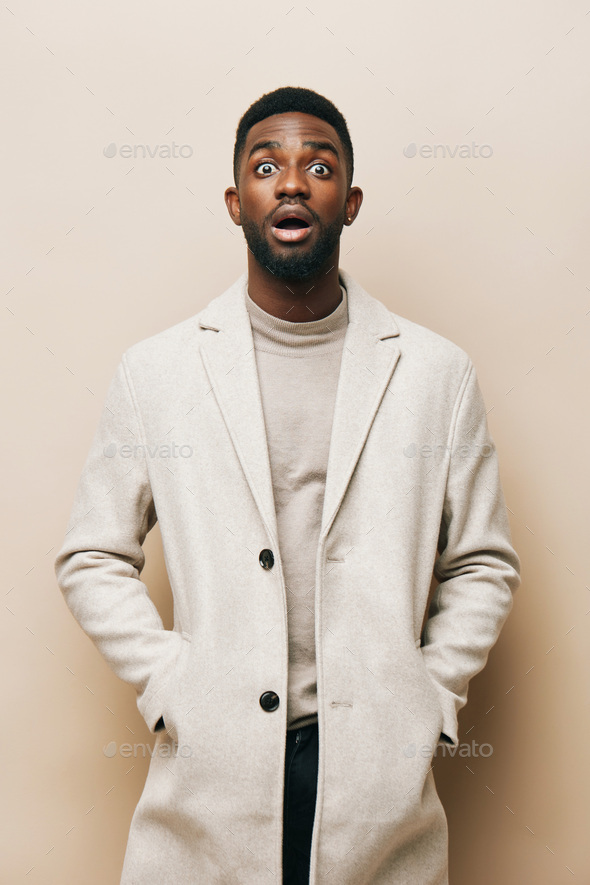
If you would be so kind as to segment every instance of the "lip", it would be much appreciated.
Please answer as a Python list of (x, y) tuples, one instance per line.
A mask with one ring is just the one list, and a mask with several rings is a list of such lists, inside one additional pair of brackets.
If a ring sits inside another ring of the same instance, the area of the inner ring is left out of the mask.
[(307, 238), (311, 234), (313, 227), (311, 224), (309, 227), (296, 229), (285, 229), (272, 226), (271, 229), (274, 237), (278, 240), (284, 242), (299, 242)]
[(299, 204), (284, 204), (276, 210), (273, 216), (273, 225), (276, 225), (287, 218), (295, 218), (303, 221), (311, 226), (313, 222), (313, 218), (310, 212), (303, 206)]
[[(271, 229), (274, 237), (281, 242), (294, 243), (300, 242), (306, 239), (310, 234), (313, 227), (313, 217), (306, 207), (299, 204), (286, 204), (280, 206), (273, 215), (272, 225)], [(276, 225), (288, 218), (294, 218), (304, 222), (309, 227), (301, 228), (281, 228)]]

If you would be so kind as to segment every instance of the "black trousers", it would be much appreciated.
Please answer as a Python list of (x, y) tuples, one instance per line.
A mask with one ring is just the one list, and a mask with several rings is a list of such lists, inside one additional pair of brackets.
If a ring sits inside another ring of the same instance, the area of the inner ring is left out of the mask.
[(283, 885), (308, 885), (309, 881), (311, 843), (316, 801), (318, 766), (318, 724), (314, 723), (298, 729), (287, 730), (285, 765), (283, 831)]

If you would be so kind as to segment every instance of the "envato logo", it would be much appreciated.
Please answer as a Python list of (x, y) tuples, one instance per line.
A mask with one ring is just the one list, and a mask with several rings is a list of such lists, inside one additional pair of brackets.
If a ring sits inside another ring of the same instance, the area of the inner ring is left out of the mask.
[(423, 445), (419, 447), (416, 443), (409, 443), (403, 450), (403, 454), (408, 458), (420, 457), (423, 458), (429, 458), (449, 452), (450, 457), (459, 458), (474, 458), (481, 457), (486, 458), (491, 456), (494, 451), (494, 447), (490, 444), (481, 444), (472, 443), (459, 445), (452, 449), (447, 445), (440, 444), (435, 446), (427, 445)]
[(193, 447), (185, 444), (178, 447), (175, 443), (159, 445), (126, 444), (119, 446), (113, 442), (104, 447), (103, 451), (103, 455), (108, 458), (113, 458), (117, 456), (124, 458), (133, 458), (146, 456), (152, 458), (190, 458), (193, 454)]
[(413, 158), (417, 156), (424, 158), (436, 158), (440, 155), (443, 158), (449, 158), (454, 159), (457, 155), (461, 158), (476, 158), (487, 159), (491, 157), (493, 153), (493, 148), (490, 144), (479, 145), (471, 141), (471, 145), (465, 144), (457, 144), (453, 146), (438, 144), (432, 145), (426, 144), (418, 145), (412, 142), (403, 148), (403, 153), (406, 158)]
[(103, 754), (108, 758), (113, 758), (117, 755), (127, 758), (143, 758), (157, 756), (169, 757), (179, 755), (183, 757), (188, 757), (192, 755), (192, 748), (188, 745), (174, 745), (170, 742), (161, 742), (151, 747), (147, 744), (143, 743), (132, 744), (128, 743), (118, 744), (113, 740), (103, 747)]
[(493, 747), (490, 743), (479, 744), (473, 740), (469, 743), (462, 743), (456, 746), (440, 741), (433, 753), (431, 745), (425, 744), (418, 748), (415, 743), (408, 744), (404, 749), (404, 756), (411, 758), (419, 755), (428, 758), (432, 755), (439, 755), (439, 749), (443, 756), (448, 755), (453, 756), (458, 755), (462, 757), (480, 757), (487, 758), (493, 754)]
[(178, 158), (187, 159), (193, 155), (193, 147), (187, 144), (178, 146), (173, 141), (171, 145), (168, 144), (151, 146), (146, 144), (124, 144), (117, 146), (115, 142), (108, 145), (103, 149), (103, 155), (108, 158), (113, 158), (117, 155), (125, 159), (131, 158), (136, 159), (140, 158), (143, 159), (159, 157), (163, 159)]

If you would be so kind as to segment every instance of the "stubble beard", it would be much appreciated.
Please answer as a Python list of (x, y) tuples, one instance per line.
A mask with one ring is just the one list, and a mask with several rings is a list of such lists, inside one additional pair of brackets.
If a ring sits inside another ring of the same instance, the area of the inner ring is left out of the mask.
[(320, 231), (315, 243), (309, 250), (305, 251), (295, 244), (288, 245), (279, 253), (272, 248), (268, 240), (264, 235), (261, 228), (247, 216), (241, 213), (241, 224), (246, 242), (256, 261), (278, 278), (288, 281), (296, 281), (312, 278), (322, 271), (333, 254), (339, 242), (345, 219), (346, 206), (344, 206), (340, 217), (328, 225), (323, 225), (314, 218), (314, 226), (320, 225)]

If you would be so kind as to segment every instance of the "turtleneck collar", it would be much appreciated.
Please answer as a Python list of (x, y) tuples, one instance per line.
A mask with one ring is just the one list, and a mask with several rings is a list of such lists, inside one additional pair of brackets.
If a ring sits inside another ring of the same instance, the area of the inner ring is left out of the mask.
[(341, 348), (348, 323), (347, 291), (341, 283), (342, 299), (333, 312), (325, 317), (307, 322), (294, 322), (273, 316), (262, 309), (250, 296), (246, 287), (245, 300), (251, 323), (255, 349), (290, 356), (305, 356)]

